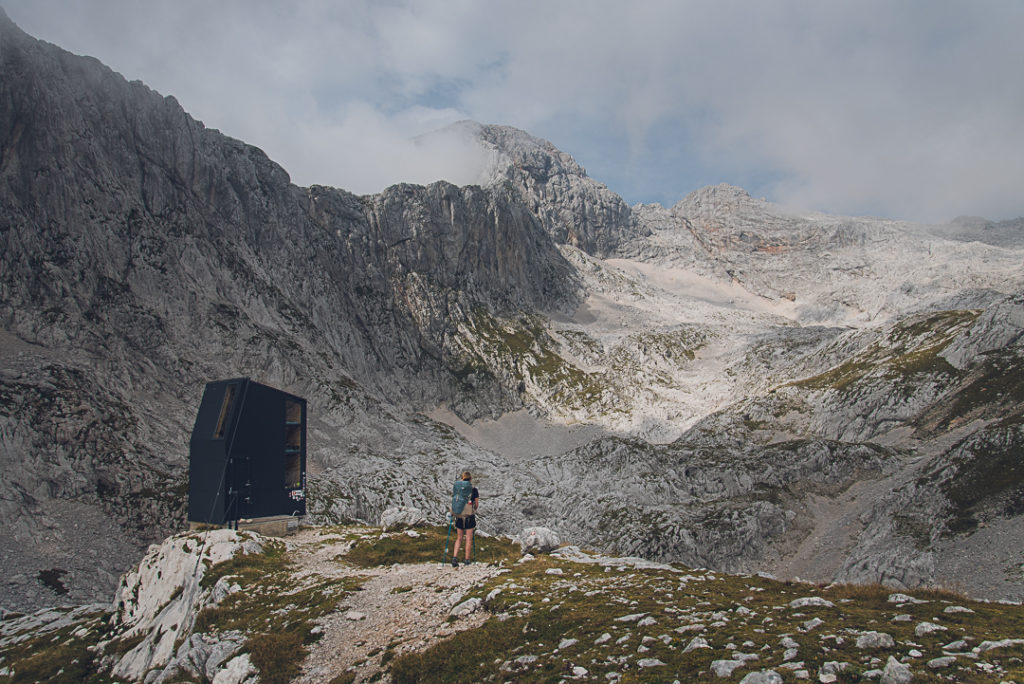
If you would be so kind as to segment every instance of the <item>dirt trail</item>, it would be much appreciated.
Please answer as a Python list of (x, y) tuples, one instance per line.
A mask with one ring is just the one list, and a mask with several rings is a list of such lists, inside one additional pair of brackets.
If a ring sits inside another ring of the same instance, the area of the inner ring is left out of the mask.
[(392, 655), (426, 648), (458, 631), (479, 626), (487, 618), (481, 610), (451, 623), (447, 622), (451, 609), (471, 587), (485, 581), (499, 572), (499, 568), (480, 563), (454, 568), (437, 563), (402, 565), (366, 569), (343, 566), (334, 559), (344, 547), (342, 543), (328, 544), (322, 543), (333, 538), (311, 531), (304, 531), (287, 541), (297, 562), (303, 568), (302, 575), (316, 574), (326, 578), (359, 576), (368, 578), (361, 591), (354, 592), (341, 603), (338, 610), (319, 622), (324, 634), (311, 648), (297, 682), (308, 684), (329, 682), (346, 671), (354, 673), (356, 682), (369, 680), (381, 670), (381, 657), (388, 646), (393, 644)]

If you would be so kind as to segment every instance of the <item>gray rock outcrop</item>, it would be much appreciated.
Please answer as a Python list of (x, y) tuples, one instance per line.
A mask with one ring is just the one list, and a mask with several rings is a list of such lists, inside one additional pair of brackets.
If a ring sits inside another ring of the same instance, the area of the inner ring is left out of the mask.
[(518, 536), (522, 553), (527, 554), (548, 553), (558, 548), (561, 542), (557, 534), (553, 531), (545, 527), (529, 527), (522, 530)]
[(552, 144), (511, 127), (462, 122), (456, 125), (495, 153), (496, 160), (487, 186), (494, 188), (507, 188), (518, 195), (527, 209), (535, 215), (556, 243), (575, 246), (592, 255), (604, 257), (614, 254), (625, 241), (634, 237), (636, 231), (630, 209), (621, 198), (602, 184), (590, 178), (582, 167), (569, 155), (559, 150)]
[(412, 507), (391, 507), (384, 510), (380, 518), (380, 526), (386, 530), (393, 530), (424, 525), (428, 523), (428, 519), (424, 512), (420, 509)]

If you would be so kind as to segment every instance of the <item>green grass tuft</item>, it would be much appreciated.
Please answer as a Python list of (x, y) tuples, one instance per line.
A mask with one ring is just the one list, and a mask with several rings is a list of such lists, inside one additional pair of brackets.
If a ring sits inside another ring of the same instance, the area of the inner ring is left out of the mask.
[(286, 684), (294, 679), (300, 672), (301, 659), (295, 657), (296, 654), (305, 654), (302, 638), (295, 629), (283, 632), (261, 633), (249, 638), (243, 648), (250, 653), (251, 662), (260, 670), (260, 681), (266, 684)]

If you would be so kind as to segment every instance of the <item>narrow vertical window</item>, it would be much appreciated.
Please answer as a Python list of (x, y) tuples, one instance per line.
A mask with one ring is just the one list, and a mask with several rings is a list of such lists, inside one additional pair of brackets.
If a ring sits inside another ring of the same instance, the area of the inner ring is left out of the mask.
[(232, 406), (238, 386), (237, 383), (232, 383), (227, 386), (216, 427), (213, 436), (214, 439), (221, 439), (224, 437)]

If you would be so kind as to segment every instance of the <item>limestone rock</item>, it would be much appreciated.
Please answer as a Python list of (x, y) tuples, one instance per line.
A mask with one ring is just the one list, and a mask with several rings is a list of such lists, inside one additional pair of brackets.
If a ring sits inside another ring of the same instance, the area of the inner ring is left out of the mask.
[(735, 670), (744, 666), (746, 664), (742, 661), (734, 660), (731, 659), (727, 660), (720, 659), (712, 661), (711, 666), (711, 670), (716, 676), (721, 678), (726, 677), (730, 677)]
[[(215, 682), (218, 676), (224, 676), (229, 681), (241, 681), (255, 672), (248, 660), (248, 654), (242, 654), (243, 661), (235, 656), (245, 643), (246, 635), (236, 632), (221, 635), (217, 638), (204, 634), (192, 634), (177, 650), (172, 658), (153, 681), (153, 684), (160, 684), (166, 681), (173, 681), (184, 676)], [(228, 665), (232, 665), (230, 673), (221, 674)], [(234, 679), (240, 676), (244, 679)]]
[(665, 666), (666, 664), (662, 661), (656, 658), (644, 658), (637, 661), (637, 665), (642, 668), (648, 668)]
[(944, 632), (949, 631), (947, 627), (930, 622), (920, 622), (915, 628), (915, 634), (917, 637), (921, 637), (938, 632)]
[(801, 631), (811, 631), (824, 624), (824, 621), (816, 617), (804, 622), (801, 626)]
[(1010, 647), (1015, 647), (1024, 646), (1024, 639), (1018, 638), (1008, 638), (1010, 639), (994, 640), (985, 640), (976, 647), (977, 652), (982, 653), (1001, 648)]
[(548, 553), (558, 548), (560, 544), (560, 540), (557, 534), (551, 529), (544, 527), (527, 527), (518, 536), (519, 541), (522, 553), (527, 554)]
[(596, 256), (610, 256), (636, 231), (629, 208), (621, 198), (602, 184), (588, 177), (584, 169), (569, 155), (555, 148), (551, 143), (506, 126), (483, 126), (470, 122), (459, 123), (485, 145), (496, 152), (498, 157), (489, 182), (490, 187), (501, 187), (506, 183), (520, 194), (548, 232), (557, 242), (570, 244)]
[(892, 656), (889, 656), (887, 663), (882, 673), (880, 680), (880, 684), (910, 684), (913, 680), (913, 674), (910, 668), (906, 665), (901, 663)]
[(943, 613), (948, 614), (973, 614), (976, 612), (974, 610), (961, 606), (955, 605), (947, 606), (943, 609)]
[(783, 678), (779, 674), (772, 670), (764, 670), (762, 671), (749, 673), (740, 680), (740, 684), (782, 684)]
[(943, 669), (951, 666), (956, 663), (957, 659), (955, 656), (942, 656), (930, 660), (926, 663), (930, 669)]
[(798, 609), (810, 607), (835, 607), (834, 603), (826, 599), (815, 596), (805, 597), (792, 600), (789, 604), (789, 607), (793, 609)]
[(987, 310), (974, 322), (968, 333), (961, 335), (943, 351), (943, 357), (956, 368), (962, 369), (977, 362), (986, 352), (1024, 345), (1024, 295), (1016, 295), (1005, 299)]
[(692, 639), (684, 649), (683, 652), (686, 653), (698, 649), (710, 649), (711, 647), (705, 638), (698, 636)]
[(380, 522), (380, 526), (386, 530), (392, 530), (425, 525), (428, 521), (425, 512), (420, 509), (412, 507), (392, 507), (384, 510), (381, 515)]
[(859, 649), (868, 649), (891, 648), (895, 648), (895, 641), (891, 635), (875, 631), (871, 631), (858, 635), (856, 641), (856, 647)]
[(478, 598), (471, 598), (456, 605), (452, 609), (450, 614), (456, 618), (468, 615), (478, 610), (482, 604), (482, 600)]
[[(200, 583), (208, 563), (214, 564), (225, 561), (239, 553), (260, 553), (264, 547), (255, 535), (225, 529), (206, 532), (170, 536), (161, 546), (153, 546), (139, 564), (125, 575), (114, 601), (114, 622), (124, 628), (126, 636), (141, 635), (142, 641), (119, 658), (113, 669), (115, 676), (138, 681), (146, 671), (163, 668), (175, 657), (174, 644), (179, 636), (187, 633), (195, 616), (203, 606), (213, 605), (213, 592), (201, 590)], [(205, 664), (212, 656), (216, 665), (237, 649), (238, 644), (209, 644), (204, 642), (195, 644), (180, 657), (182, 663)]]

